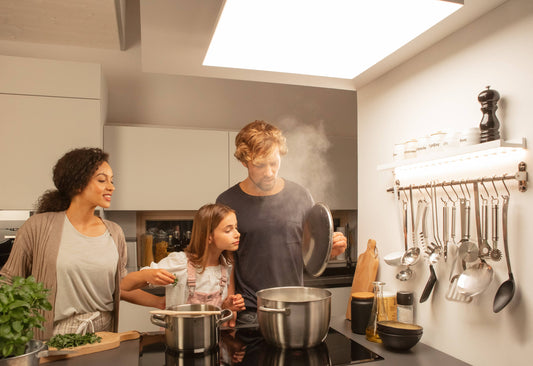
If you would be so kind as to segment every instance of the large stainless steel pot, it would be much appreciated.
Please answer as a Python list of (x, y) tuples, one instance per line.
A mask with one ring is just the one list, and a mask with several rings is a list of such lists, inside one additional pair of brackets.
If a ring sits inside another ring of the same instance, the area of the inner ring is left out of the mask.
[[(221, 310), (218, 306), (203, 304), (185, 304), (171, 307), (169, 310), (187, 312), (186, 314), (167, 315), (153, 314), (151, 317), (151, 323), (165, 328), (165, 340), (168, 347), (178, 351), (201, 353), (212, 349), (218, 344), (219, 336), (219, 325), (232, 319), (233, 313), (228, 309)], [(217, 311), (217, 314), (202, 314), (203, 311)], [(191, 312), (198, 312), (198, 314), (191, 314)]]
[(261, 290), (257, 292), (258, 320), (260, 331), (267, 342), (281, 348), (304, 348), (313, 347), (323, 342), (327, 335), (329, 327), (331, 314), (331, 292), (324, 289), (305, 287), (278, 287)]

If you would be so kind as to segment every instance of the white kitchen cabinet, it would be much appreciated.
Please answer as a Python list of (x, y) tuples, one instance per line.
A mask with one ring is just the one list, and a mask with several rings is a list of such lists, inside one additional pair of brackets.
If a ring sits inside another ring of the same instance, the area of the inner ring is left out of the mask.
[[(297, 146), (291, 145), (291, 139), (287, 141), (289, 149), (287, 156), (283, 157), (279, 174), (283, 177), (296, 182), (308, 188), (316, 202), (325, 202), (333, 210), (352, 210), (357, 209), (357, 164), (356, 153), (357, 147), (355, 138), (350, 138), (327, 136), (330, 146), (323, 155), (318, 157), (319, 163), (315, 157), (307, 159), (302, 156), (312, 148), (306, 146), (304, 154)], [(234, 157), (235, 147), (235, 138), (238, 132), (229, 132), (229, 151), (230, 187), (247, 178), (247, 169)], [(315, 174), (316, 167), (325, 167)]]
[(68, 150), (78, 147), (103, 147), (102, 129), (105, 106), (101, 84), (101, 73), (99, 65), (5, 56), (0, 56), (0, 108), (1, 112), (0, 135), (3, 141), (0, 145), (0, 154), (3, 164), (3, 178), (0, 184), (0, 209), (32, 209), (37, 199), (45, 190), (54, 188), (52, 180), (52, 169), (57, 160)]
[(104, 148), (110, 155), (110, 162), (113, 169), (116, 190), (113, 195), (111, 210), (196, 210), (203, 205), (215, 201), (216, 197), (228, 187), (228, 132), (223, 131), (149, 127), (115, 126), (104, 126)]

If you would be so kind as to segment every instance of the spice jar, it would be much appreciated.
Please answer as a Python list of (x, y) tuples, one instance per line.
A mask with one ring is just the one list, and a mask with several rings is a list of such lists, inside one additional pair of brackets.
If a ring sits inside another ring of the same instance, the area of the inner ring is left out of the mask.
[(351, 328), (353, 333), (360, 334), (365, 334), (366, 328), (367, 327), (372, 309), (374, 294), (371, 292), (355, 292), (351, 294)]
[(397, 291), (397, 320), (400, 322), (414, 324), (414, 304), (413, 306), (414, 299), (413, 292), (407, 291)]

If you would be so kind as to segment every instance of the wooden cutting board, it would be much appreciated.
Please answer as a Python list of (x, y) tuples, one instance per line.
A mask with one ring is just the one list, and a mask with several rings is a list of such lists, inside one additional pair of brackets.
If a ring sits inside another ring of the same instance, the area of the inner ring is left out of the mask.
[[(88, 344), (71, 348), (64, 348), (63, 350), (75, 351), (65, 355), (57, 355), (45, 357), (39, 359), (41, 364), (63, 359), (75, 357), (83, 355), (107, 350), (119, 347), (121, 341), (123, 341), (136, 339), (140, 337), (140, 333), (136, 331), (129, 331), (120, 333), (108, 332), (96, 332), (96, 335), (100, 336), (102, 339), (100, 343)], [(53, 347), (50, 347), (49, 350), (57, 350)]]
[[(376, 279), (379, 262), (378, 252), (376, 246), (376, 241), (369, 238), (366, 251), (359, 255), (356, 266), (356, 268), (352, 284), (351, 293), (357, 292), (373, 292), (373, 283)], [(346, 318), (351, 320), (351, 294), (350, 295), (347, 308)]]

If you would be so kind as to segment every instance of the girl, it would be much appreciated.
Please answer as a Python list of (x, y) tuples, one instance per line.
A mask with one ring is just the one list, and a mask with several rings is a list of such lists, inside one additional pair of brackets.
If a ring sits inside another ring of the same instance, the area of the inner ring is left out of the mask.
[(232, 257), (231, 252), (238, 249), (240, 234), (237, 229), (237, 222), (235, 212), (230, 208), (221, 204), (208, 204), (201, 207), (197, 212), (194, 218), (190, 243), (184, 252), (173, 252), (157, 263), (153, 263), (148, 267), (143, 268), (139, 271), (130, 273), (121, 281), (121, 290), (131, 290), (143, 287), (147, 284), (156, 285), (166, 285), (166, 308), (185, 303), (194, 304), (210, 304), (237, 311), (245, 310), (244, 301), (240, 294), (228, 295), (228, 288), (230, 284)]
[[(53, 169), (53, 181), (56, 189), (45, 192), (40, 198), (37, 205), (37, 213), (29, 218), (18, 231), (9, 259), (0, 272), (0, 280), (10, 282), (13, 276), (27, 277), (31, 274), (50, 291), (49, 300), (53, 307), (51, 311), (44, 311), (44, 329), (34, 329), (34, 338), (39, 339), (48, 339), (55, 333), (80, 333), (102, 331), (116, 331), (118, 326), (119, 280), (126, 275), (126, 247), (123, 231), (118, 225), (95, 215), (96, 207), (108, 208), (115, 188), (113, 184), (113, 173), (108, 161), (108, 154), (98, 148), (80, 148), (68, 152), (59, 159)], [(153, 295), (145, 296), (143, 291), (123, 292), (123, 299), (144, 305), (164, 308), (164, 302)]]

